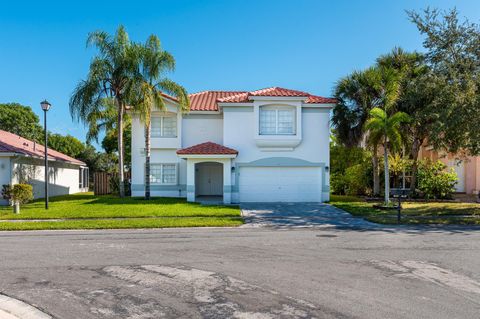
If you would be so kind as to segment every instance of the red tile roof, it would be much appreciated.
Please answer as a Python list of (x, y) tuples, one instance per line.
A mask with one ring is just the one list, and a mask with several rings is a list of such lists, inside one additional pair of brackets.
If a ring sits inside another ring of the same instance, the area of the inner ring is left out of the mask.
[(218, 102), (227, 103), (238, 103), (249, 102), (251, 96), (261, 96), (284, 97), (306, 97), (305, 103), (314, 104), (312, 103), (325, 104), (336, 103), (336, 100), (331, 98), (326, 98), (309, 94), (310, 93), (300, 91), (287, 89), (278, 87), (273, 87), (250, 92), (244, 92), (224, 98), (219, 99)]
[(238, 154), (238, 151), (218, 144), (211, 142), (206, 142), (204, 143), (198, 144), (190, 147), (178, 150), (176, 153), (180, 155), (234, 155)]
[(217, 102), (219, 99), (224, 98), (242, 93), (246, 93), (242, 91), (204, 91), (196, 93), (189, 95), (190, 99), (190, 111), (218, 111), (218, 107)]
[[(14, 153), (26, 156), (37, 157), (44, 158), (44, 149), (43, 145), (34, 142), (14, 134), (6, 131), (0, 130), (0, 153)], [(65, 162), (78, 165), (86, 165), (85, 163), (62, 153), (56, 151), (49, 148), (48, 151), (48, 156), (49, 160)]]

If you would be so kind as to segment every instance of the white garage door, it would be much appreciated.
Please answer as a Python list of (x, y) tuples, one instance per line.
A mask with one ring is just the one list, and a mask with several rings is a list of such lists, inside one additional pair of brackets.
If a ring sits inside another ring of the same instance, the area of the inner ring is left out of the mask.
[(240, 202), (321, 202), (321, 169), (317, 167), (241, 167), (239, 173), (239, 198)]

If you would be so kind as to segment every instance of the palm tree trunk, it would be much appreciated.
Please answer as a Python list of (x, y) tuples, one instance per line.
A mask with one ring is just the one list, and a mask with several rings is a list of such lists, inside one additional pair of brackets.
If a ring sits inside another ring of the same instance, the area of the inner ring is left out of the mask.
[(150, 199), (150, 169), (151, 147), (151, 120), (148, 116), (145, 125), (145, 153), (146, 157), (145, 162), (145, 199), (148, 200)]
[(121, 198), (125, 197), (124, 180), (124, 159), (123, 126), (123, 115), (124, 109), (123, 104), (117, 97), (115, 100), (117, 105), (118, 115), (117, 125), (118, 151), (118, 157), (119, 179), (119, 195)]
[(385, 181), (384, 179), (385, 187), (385, 195), (384, 193), (385, 200), (385, 204), (388, 205), (390, 201), (389, 199), (390, 181), (389, 175), (388, 150), (387, 141), (385, 136), (384, 149), (384, 161)]
[(373, 195), (375, 196), (379, 196), (380, 192), (380, 181), (379, 170), (378, 149), (378, 145), (374, 145), (373, 148), (372, 160), (373, 168)]

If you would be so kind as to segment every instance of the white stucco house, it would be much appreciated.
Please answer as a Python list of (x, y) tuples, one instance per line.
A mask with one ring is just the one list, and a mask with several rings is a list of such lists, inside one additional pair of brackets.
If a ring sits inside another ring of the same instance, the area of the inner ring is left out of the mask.
[[(329, 201), (329, 113), (336, 100), (299, 91), (273, 87), (252, 92), (234, 91), (206, 91), (190, 95), (191, 107), (188, 113), (182, 115), (177, 106), (177, 100), (166, 95), (167, 110), (153, 112), (151, 127), (151, 196), (185, 197), (190, 201), (216, 197), (226, 203), (253, 202), (320, 202)], [(144, 196), (145, 143), (144, 124), (133, 112), (132, 122), (132, 196)]]
[[(6, 184), (13, 185), (19, 183), (27, 183), (33, 186), (34, 198), (43, 198), (45, 185), (44, 146), (6, 131), (0, 130), (0, 188)], [(49, 196), (56, 196), (88, 191), (88, 168), (85, 163), (59, 152), (49, 149), (48, 151), (49, 173)], [(9, 203), (0, 196), (0, 204), (5, 205)]]

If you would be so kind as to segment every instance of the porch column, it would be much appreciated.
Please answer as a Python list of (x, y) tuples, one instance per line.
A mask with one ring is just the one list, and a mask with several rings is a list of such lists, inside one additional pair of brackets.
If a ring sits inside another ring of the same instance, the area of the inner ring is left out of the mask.
[(187, 159), (187, 181), (186, 185), (187, 195), (187, 201), (190, 202), (194, 202), (195, 200), (195, 163), (196, 162), (191, 159)]
[(230, 204), (231, 202), (231, 160), (230, 158), (223, 160), (223, 179), (224, 183), (223, 188), (223, 200), (224, 204)]

